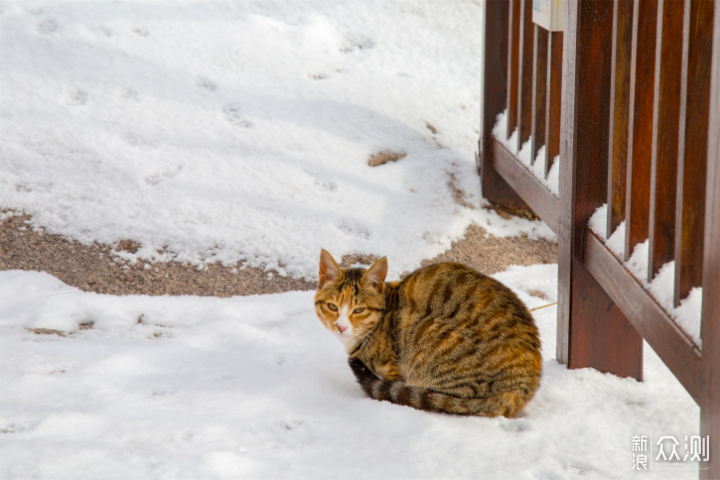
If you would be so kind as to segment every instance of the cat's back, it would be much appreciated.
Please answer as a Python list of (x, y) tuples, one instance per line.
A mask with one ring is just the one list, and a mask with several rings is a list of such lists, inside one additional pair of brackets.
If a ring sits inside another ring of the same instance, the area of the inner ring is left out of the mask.
[(496, 280), (480, 273), (469, 267), (456, 263), (439, 263), (416, 270), (399, 284), (400, 309), (405, 316), (409, 315), (416, 320), (426, 317), (437, 318), (456, 318), (460, 321), (465, 318), (480, 315), (485, 317), (514, 315), (533, 323), (526, 307), (510, 289)]
[(492, 358), (495, 365), (504, 365), (512, 358), (522, 358), (523, 368), (526, 374), (539, 374), (541, 366), (540, 341), (538, 331), (530, 314), (523, 303), (509, 288), (497, 281), (461, 264), (451, 263), (442, 263), (420, 269), (409, 276), (399, 286), (399, 298), (397, 316), (399, 343), (401, 347), (404, 367), (408, 373), (420, 366), (424, 370), (431, 365), (450, 362), (462, 370), (464, 365), (468, 370), (477, 371), (477, 362)]

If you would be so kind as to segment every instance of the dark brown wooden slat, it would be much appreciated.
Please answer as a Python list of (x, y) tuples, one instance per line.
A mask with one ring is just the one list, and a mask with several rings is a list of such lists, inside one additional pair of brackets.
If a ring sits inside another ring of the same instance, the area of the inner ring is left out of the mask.
[[(720, 413), (720, 220), (720, 28), (715, 28), (713, 32), (710, 110), (708, 134), (708, 146), (704, 248), (702, 317), (701, 321), (702, 355), (702, 377), (701, 422), (700, 435), (710, 437), (709, 464), (702, 464), (709, 469), (700, 471), (700, 478), (706, 480), (720, 478)], [(713, 15), (715, 26), (720, 25), (720, 8), (716, 8)]]
[(486, 21), (483, 56), (482, 63), (483, 67), (482, 88), (483, 101), (482, 124), (482, 133), (479, 143), (479, 153), (476, 161), (481, 180), (482, 192), (483, 196), (495, 204), (500, 204), (513, 209), (531, 211), (519, 196), (507, 184), (492, 166), (493, 142), (492, 130), (496, 122), (497, 115), (503, 112), (506, 108), (507, 91), (508, 41), (508, 6), (505, 2), (497, 1), (490, 1), (485, 3), (485, 17)]
[(687, 296), (692, 288), (701, 285), (702, 273), (703, 232), (705, 208), (705, 183), (697, 180), (706, 177), (708, 116), (709, 110), (712, 37), (708, 32), (713, 31), (714, 2), (703, 0), (686, 0), (684, 16), (680, 121), (678, 160), (676, 226), (675, 249), (675, 280), (674, 303), (676, 307)]
[(522, 0), (509, 0), (507, 7), (509, 10), (509, 38), (508, 43), (507, 108), (507, 138), (509, 139), (512, 134), (517, 127), (518, 123), (518, 110), (519, 60), (520, 30), (521, 4)]
[(701, 386), (700, 378), (701, 368), (701, 357), (700, 350), (688, 336), (673, 322), (662, 308), (635, 278), (605, 246), (599, 238), (588, 227), (585, 237), (584, 264), (598, 282), (620, 308), (634, 327), (645, 339), (698, 404), (700, 400)]
[(532, 4), (533, 0), (521, 0), (520, 38), (519, 67), (518, 118), (518, 132), (519, 130), (517, 149), (519, 151), (524, 143), (529, 139), (532, 133), (532, 126), (533, 72), (534, 68), (533, 55), (533, 50), (534, 30), (532, 20)]
[(560, 153), (561, 111), (563, 48), (563, 32), (549, 32), (548, 37), (548, 52), (549, 58), (548, 63), (547, 84), (546, 133), (545, 137), (546, 153), (545, 178), (546, 178), (554, 160)]
[(585, 226), (596, 208), (603, 204), (607, 195), (607, 177), (612, 45), (613, 2), (593, 1), (566, 2), (565, 50), (562, 112), (564, 129), (562, 146), (561, 185), (564, 189), (560, 199), (560, 218), (558, 283), (559, 287), (557, 359), (572, 368), (590, 367), (620, 376), (642, 379), (642, 338), (583, 264)]
[(524, 200), (528, 205), (532, 205), (533, 211), (557, 234), (559, 227), (559, 200), (548, 189), (544, 187), (534, 175), (525, 167), (499, 142), (494, 141), (493, 167), (502, 177)]
[(682, 39), (684, 6), (683, 0), (660, 0), (658, 7), (658, 19), (656, 49), (655, 91), (653, 113), (653, 143), (651, 163), (650, 210), (649, 233), (649, 258), (647, 280), (651, 281), (663, 265), (671, 261), (674, 256), (677, 166), (682, 56)]
[(536, 25), (534, 27), (534, 50), (533, 81), (532, 90), (533, 94), (532, 107), (532, 137), (531, 152), (532, 158), (531, 162), (534, 164), (539, 149), (545, 145), (545, 128), (547, 96), (547, 71), (548, 49), (548, 31)]
[(652, 147), (653, 93), (655, 66), (655, 52), (657, 21), (657, 0), (635, 0), (634, 8), (632, 49), (629, 130), (627, 167), (625, 260), (629, 258), (636, 244), (643, 242), (649, 237), (650, 178)]
[(633, 0), (615, 0), (615, 5), (613, 23), (613, 43), (611, 101), (609, 155), (608, 182), (608, 205), (607, 232), (608, 238), (625, 218), (625, 211), (627, 179), (628, 122), (630, 89), (630, 71), (633, 18)]

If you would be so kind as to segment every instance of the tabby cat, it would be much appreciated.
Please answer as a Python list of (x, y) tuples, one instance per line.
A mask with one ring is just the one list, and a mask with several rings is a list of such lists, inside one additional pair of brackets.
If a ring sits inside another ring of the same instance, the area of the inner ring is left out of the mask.
[(540, 384), (542, 364), (538, 331), (528, 310), (512, 291), (497, 281), (460, 264), (442, 263), (419, 269), (401, 281), (386, 283), (387, 260), (384, 256), (368, 269), (358, 268), (341, 269), (329, 253), (322, 249), (320, 258), (319, 285), (315, 298), (316, 313), (325, 326), (341, 340), (349, 355), (349, 364), (363, 390), (370, 397), (423, 410), (463, 415), (515, 417), (533, 397)]

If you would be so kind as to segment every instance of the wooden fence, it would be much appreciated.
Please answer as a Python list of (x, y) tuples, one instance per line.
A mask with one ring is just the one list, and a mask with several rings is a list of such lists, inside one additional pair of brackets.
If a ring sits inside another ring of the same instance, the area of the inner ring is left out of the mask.
[[(565, 32), (549, 32), (532, 23), (532, 0), (488, 0), (485, 5), (485, 36), (482, 127), (478, 159), (483, 195), (494, 203), (516, 209), (531, 209), (557, 233), (559, 245), (557, 359), (571, 368), (591, 367), (620, 376), (643, 380), (643, 337), (701, 407), (700, 436), (710, 436), (710, 461), (701, 463), (700, 478), (720, 480), (720, 159), (720, 27), (720, 7), (708, 0), (566, 0)], [(702, 287), (701, 348), (645, 288), (662, 266), (675, 261), (674, 307), (695, 287)], [(587, 226), (590, 218), (601, 205), (607, 204), (607, 236), (624, 224), (624, 242), (619, 257), (606, 246), (606, 239)], [(639, 280), (624, 265), (638, 244), (648, 241), (647, 269)], [(559, 155), (559, 198), (543, 185), (555, 156)], [(516, 153), (529, 140), (532, 161), (546, 162), (539, 168), (527, 169)], [(503, 111), (507, 122), (505, 138), (494, 138), (493, 127)], [(534, 160), (543, 146), (546, 154)]]

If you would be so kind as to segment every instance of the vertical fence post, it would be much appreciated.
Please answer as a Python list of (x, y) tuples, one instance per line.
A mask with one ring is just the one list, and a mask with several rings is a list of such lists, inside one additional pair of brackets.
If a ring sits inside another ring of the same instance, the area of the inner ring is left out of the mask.
[(651, 282), (662, 266), (674, 259), (675, 226), (677, 179), (679, 124), (683, 42), (678, 40), (683, 38), (683, 20), (685, 3), (681, 0), (660, 0), (658, 6), (657, 33), (655, 63), (654, 107), (653, 112), (649, 220), (649, 255), (647, 281)]
[(545, 123), (546, 129), (546, 136), (545, 141), (546, 149), (545, 178), (547, 178), (553, 162), (560, 152), (560, 134), (562, 75), (563, 53), (563, 32), (548, 32), (548, 56), (547, 69), (546, 119)]
[[(507, 114), (507, 123), (506, 138), (508, 140), (518, 125), (518, 104), (519, 82), (518, 78), (519, 70), (521, 18), (522, 9), (521, 0), (510, 0), (502, 7), (508, 9), (508, 13), (507, 28), (505, 36), (507, 39), (507, 65), (505, 70), (507, 73), (507, 98), (506, 102)], [(486, 47), (493, 48), (493, 46), (486, 43)], [(488, 26), (486, 18), (486, 28)]]
[(686, 0), (684, 17), (682, 66), (679, 144), (678, 152), (677, 195), (675, 255), (675, 277), (674, 306), (679, 306), (681, 300), (687, 296), (692, 288), (702, 284), (703, 232), (705, 217), (705, 185), (696, 179), (706, 177), (706, 168), (708, 148), (708, 126), (712, 55), (712, 34), (715, 2), (704, 0)]
[(642, 338), (582, 263), (584, 231), (588, 220), (596, 208), (603, 204), (607, 196), (607, 181), (610, 102), (612, 45), (613, 3), (602, 0), (579, 0), (566, 3), (566, 27), (564, 39), (562, 126), (560, 183), (561, 182), (558, 286), (559, 290), (557, 359), (571, 368), (590, 367), (624, 377), (642, 378)]
[(611, 75), (612, 79), (610, 105), (610, 133), (609, 145), (607, 237), (609, 237), (625, 218), (627, 171), (628, 133), (630, 97), (630, 69), (632, 55), (633, 5), (633, 0), (615, 0), (614, 4), (612, 68)]
[(545, 145), (545, 127), (547, 100), (548, 31), (535, 24), (534, 29), (533, 74), (532, 83), (532, 104), (531, 121), (532, 125), (531, 162), (534, 164), (537, 155), (540, 148)]
[(635, 0), (633, 20), (630, 86), (629, 132), (626, 179), (627, 183), (625, 215), (626, 227), (625, 250), (624, 259), (628, 260), (632, 254), (635, 246), (649, 238), (650, 175), (651, 169), (654, 92), (655, 58), (657, 27), (657, 0)]
[(477, 167), (481, 177), (482, 195), (491, 202), (518, 210), (530, 210), (525, 203), (495, 170), (493, 166), (492, 130), (495, 124), (497, 115), (501, 113), (506, 109), (508, 60), (508, 4), (503, 0), (487, 0), (485, 4), (485, 23), (483, 59), (482, 114), (481, 136), (479, 144), (479, 154), (477, 158)]
[(534, 33), (532, 18), (532, 0), (522, 0), (520, 4), (521, 13), (520, 18), (519, 46), (518, 85), (518, 137), (517, 150), (519, 151), (532, 134), (532, 101), (533, 97), (532, 93), (534, 61), (533, 53)]
[[(703, 379), (701, 398), (701, 437), (710, 436), (709, 469), (700, 471), (700, 479), (720, 479), (720, 28), (715, 28), (713, 33), (711, 87), (708, 145), (703, 273), (703, 294), (701, 326)], [(716, 8), (714, 13), (715, 25), (720, 25), (720, 8)]]

